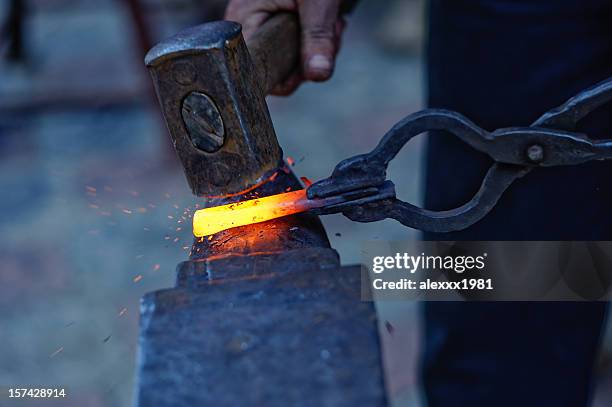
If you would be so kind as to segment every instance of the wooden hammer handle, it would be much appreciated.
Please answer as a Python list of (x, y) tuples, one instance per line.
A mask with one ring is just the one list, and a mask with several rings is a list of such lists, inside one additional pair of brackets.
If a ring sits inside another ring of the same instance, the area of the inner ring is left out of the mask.
[(263, 24), (247, 42), (247, 46), (257, 72), (258, 78), (266, 95), (278, 84), (288, 77), (295, 68), (299, 62), (300, 42), (300, 28), (298, 18), (295, 13), (283, 12), (274, 15)]
[[(273, 15), (261, 26), (247, 42), (247, 46), (256, 68), (258, 77), (266, 94), (288, 77), (291, 72), (297, 67), (300, 59), (300, 26), (297, 14), (290, 12), (284, 12)], [(356, 5), (357, 0), (342, 0), (339, 10), (340, 15), (350, 14)]]

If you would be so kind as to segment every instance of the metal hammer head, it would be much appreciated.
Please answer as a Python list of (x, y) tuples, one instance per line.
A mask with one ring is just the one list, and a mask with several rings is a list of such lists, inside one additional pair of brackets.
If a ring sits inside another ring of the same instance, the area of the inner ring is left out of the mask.
[(263, 89), (241, 33), (241, 25), (232, 22), (221, 21), (204, 24), (187, 29), (153, 47), (146, 56), (145, 62), (152, 76), (160, 104), (175, 148), (184, 168), (188, 182), (194, 194), (200, 196), (218, 196), (242, 192), (257, 184), (279, 165), (282, 155), (267, 108)]

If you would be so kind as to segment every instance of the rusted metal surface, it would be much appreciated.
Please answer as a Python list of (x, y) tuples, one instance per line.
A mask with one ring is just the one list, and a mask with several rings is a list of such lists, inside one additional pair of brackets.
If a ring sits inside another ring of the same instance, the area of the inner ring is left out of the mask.
[(220, 149), (223, 145), (225, 140), (225, 129), (219, 112), (215, 104), (209, 97), (202, 93), (196, 92), (191, 92), (185, 99), (182, 104), (181, 115), (187, 131), (194, 145), (199, 149), (206, 152), (213, 153)]
[[(257, 184), (270, 175), (280, 164), (282, 153), (277, 141), (261, 87), (238, 24), (224, 21), (205, 24), (185, 30), (173, 37), (156, 45), (147, 55), (146, 63), (150, 70), (161, 106), (176, 150), (182, 162), (188, 182), (194, 193), (199, 196), (222, 195), (241, 192)], [(198, 94), (210, 99), (209, 114), (206, 109), (183, 114), (189, 107), (184, 104), (190, 101)], [(222, 121), (222, 128), (217, 123), (217, 113)]]

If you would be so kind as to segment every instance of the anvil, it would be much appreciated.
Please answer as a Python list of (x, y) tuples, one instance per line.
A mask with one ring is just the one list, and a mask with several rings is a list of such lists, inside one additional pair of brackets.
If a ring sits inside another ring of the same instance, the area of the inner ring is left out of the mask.
[[(226, 230), (194, 241), (190, 259), (178, 265), (176, 287), (146, 294), (142, 300), (135, 405), (142, 407), (225, 405), (238, 406), (383, 406), (386, 402), (380, 344), (374, 303), (361, 301), (364, 286), (361, 266), (341, 266), (337, 252), (330, 247), (326, 233), (316, 215), (302, 214)], [(230, 22), (214, 22), (191, 28), (153, 47), (146, 58), (172, 140), (194, 194), (206, 199), (208, 205), (240, 201), (250, 196), (263, 196), (303, 187), (291, 170), (284, 165), (265, 100), (265, 94), (288, 74), (298, 61), (299, 39), (297, 18), (291, 14), (279, 14), (267, 21), (247, 45), (242, 37), (240, 25)]]

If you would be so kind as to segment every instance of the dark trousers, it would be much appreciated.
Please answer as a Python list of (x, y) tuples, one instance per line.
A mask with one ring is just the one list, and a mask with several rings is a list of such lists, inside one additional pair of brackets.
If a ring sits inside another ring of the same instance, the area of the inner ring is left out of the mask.
[[(612, 2), (605, 0), (429, 0), (428, 68), (429, 106), (457, 110), (486, 129), (528, 125), (546, 110), (562, 103), (575, 93), (612, 75)], [(428, 406), (586, 406), (592, 392), (594, 365), (605, 319), (607, 303), (460, 303), (431, 302), (424, 304), (425, 336), (422, 370)], [(612, 240), (612, 162), (598, 162), (579, 166), (538, 169), (514, 184), (487, 218), (461, 233), (425, 234), (428, 240)], [(429, 136), (427, 157), (425, 207), (436, 210), (449, 209), (463, 204), (475, 193), (490, 163), (489, 159), (450, 135), (438, 133)], [(582, 122), (580, 128), (595, 138), (612, 138), (612, 105), (602, 107)]]

